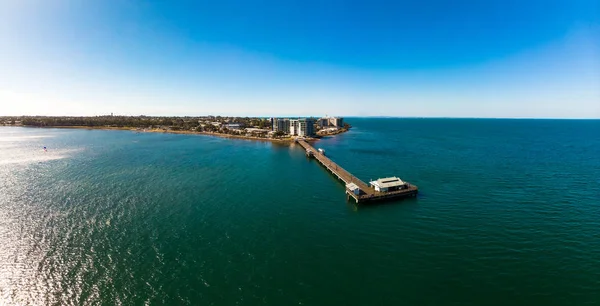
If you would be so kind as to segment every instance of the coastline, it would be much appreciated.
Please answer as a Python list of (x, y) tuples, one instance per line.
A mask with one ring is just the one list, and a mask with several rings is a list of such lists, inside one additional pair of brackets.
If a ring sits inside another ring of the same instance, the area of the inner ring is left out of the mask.
[[(294, 142), (292, 136), (285, 138), (264, 138), (251, 136), (237, 135), (210, 132), (184, 131), (157, 129), (145, 129), (147, 130), (131, 127), (118, 127), (96, 126), (47, 126), (41, 127), (22, 125), (22, 127), (35, 128), (51, 128), (74, 129), (103, 130), (114, 130), (129, 131), (141, 133), (163, 133), (176, 134), (199, 135), (211, 136), (224, 138), (248, 140), (259, 141), (267, 141), (282, 144), (290, 144)], [(311, 142), (315, 142), (321, 138), (307, 138), (306, 141)], [(345, 130), (335, 134), (323, 135), (318, 137), (327, 136), (332, 136), (346, 132), (349, 130)]]

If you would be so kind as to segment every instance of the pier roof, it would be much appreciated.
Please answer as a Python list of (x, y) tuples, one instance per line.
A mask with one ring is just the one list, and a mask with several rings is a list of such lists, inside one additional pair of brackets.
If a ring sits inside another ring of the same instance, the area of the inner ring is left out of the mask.
[(375, 181), (371, 181), (370, 184), (382, 188), (387, 188), (401, 186), (405, 184), (400, 178), (396, 177), (389, 177), (387, 178), (381, 178)]

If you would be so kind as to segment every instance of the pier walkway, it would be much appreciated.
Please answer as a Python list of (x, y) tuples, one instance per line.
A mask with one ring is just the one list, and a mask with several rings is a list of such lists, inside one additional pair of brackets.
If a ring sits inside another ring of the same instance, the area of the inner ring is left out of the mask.
[(399, 190), (386, 192), (379, 192), (362, 181), (334, 162), (322, 153), (317, 150), (311, 145), (304, 140), (298, 138), (297, 143), (305, 149), (308, 156), (313, 157), (346, 185), (352, 183), (356, 185), (360, 190), (359, 194), (355, 194), (346, 187), (346, 194), (350, 197), (354, 198), (357, 203), (363, 202), (402, 198), (405, 197), (414, 197), (418, 192), (418, 187), (407, 183), (405, 188)]

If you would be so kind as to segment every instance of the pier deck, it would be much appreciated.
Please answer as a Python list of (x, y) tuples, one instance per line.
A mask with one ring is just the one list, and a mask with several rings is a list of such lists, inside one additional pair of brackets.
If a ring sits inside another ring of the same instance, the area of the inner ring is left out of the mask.
[(353, 175), (342, 167), (338, 165), (322, 153), (317, 150), (311, 145), (304, 140), (299, 139), (297, 143), (304, 148), (309, 156), (313, 157), (328, 170), (346, 184), (353, 183), (360, 189), (360, 193), (358, 196), (346, 188), (346, 194), (354, 199), (357, 203), (372, 201), (388, 200), (406, 197), (414, 197), (418, 192), (418, 187), (408, 183), (406, 188), (400, 190), (385, 192), (380, 192), (371, 187), (364, 182)]

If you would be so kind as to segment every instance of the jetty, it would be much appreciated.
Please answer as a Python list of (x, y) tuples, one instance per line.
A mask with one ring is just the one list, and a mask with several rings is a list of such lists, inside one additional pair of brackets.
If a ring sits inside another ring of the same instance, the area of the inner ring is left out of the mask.
[(375, 181), (371, 181), (369, 186), (364, 182), (334, 162), (324, 154), (324, 150), (317, 150), (311, 145), (303, 139), (296, 139), (296, 143), (305, 149), (307, 157), (315, 159), (329, 171), (345, 184), (347, 199), (353, 198), (358, 203), (362, 203), (397, 199), (416, 196), (418, 192), (418, 187), (409, 183), (403, 181), (396, 177), (381, 179)]

